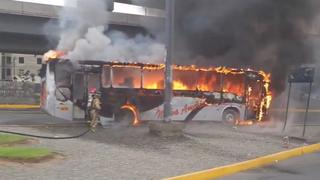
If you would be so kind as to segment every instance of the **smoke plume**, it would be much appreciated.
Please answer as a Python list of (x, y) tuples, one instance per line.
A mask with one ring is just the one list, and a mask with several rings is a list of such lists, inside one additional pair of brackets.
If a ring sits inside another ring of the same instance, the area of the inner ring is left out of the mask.
[(272, 73), (272, 86), (276, 93), (283, 91), (285, 87), (285, 81), (289, 70), (293, 67), (308, 63), (314, 63), (313, 48), (312, 44), (308, 39), (308, 32), (319, 8), (320, 1), (314, 0), (232, 0), (176, 0), (176, 32), (175, 57), (176, 63), (220, 66), (221, 65), (239, 68), (248, 68), (261, 69)]
[[(230, 0), (176, 0), (175, 35), (175, 53), (174, 63), (179, 64), (196, 64), (202, 66), (228, 66), (238, 68), (249, 68), (265, 70), (272, 74), (272, 88), (277, 93), (284, 91), (286, 78), (291, 68), (308, 63), (315, 63), (314, 49), (317, 48), (310, 41), (310, 28), (317, 16), (317, 12), (320, 8), (320, 2), (316, 0)], [(67, 51), (70, 59), (94, 59), (149, 62), (163, 62), (165, 51), (165, 46), (151, 37), (141, 35), (131, 38), (119, 31), (108, 32), (109, 17), (106, 12), (107, 7), (104, 0), (79, 0), (78, 9), (66, 8), (61, 12), (60, 25), (62, 30), (60, 42), (57, 49)]]
[(64, 8), (60, 14), (60, 26), (61, 30), (60, 41), (56, 50), (61, 50), (67, 52), (66, 58), (74, 60), (86, 60), (127, 61), (134, 61), (154, 63), (159, 62), (163, 62), (165, 53), (165, 46), (149, 36), (138, 35), (132, 38), (130, 38), (122, 32), (116, 31), (108, 31), (109, 18), (107, 11), (106, 13), (107, 6), (104, 0), (78, 0), (77, 8), (72, 8), (68, 7)]

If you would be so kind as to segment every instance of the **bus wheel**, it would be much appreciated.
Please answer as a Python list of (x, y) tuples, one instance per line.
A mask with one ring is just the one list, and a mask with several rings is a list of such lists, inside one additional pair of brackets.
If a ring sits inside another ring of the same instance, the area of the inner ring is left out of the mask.
[(133, 112), (128, 109), (120, 109), (118, 113), (115, 114), (115, 121), (121, 125), (127, 126), (131, 126), (133, 121), (134, 121), (134, 116)]
[(235, 124), (238, 119), (239, 121), (240, 115), (240, 114), (238, 110), (233, 108), (229, 108), (225, 110), (224, 110), (222, 119), (224, 123), (229, 124)]
[(130, 125), (134, 126), (138, 125), (140, 121), (140, 117), (139, 110), (133, 105), (129, 104), (125, 104), (120, 108), (118, 113), (115, 116), (115, 120), (121, 123), (122, 124), (126, 125)]

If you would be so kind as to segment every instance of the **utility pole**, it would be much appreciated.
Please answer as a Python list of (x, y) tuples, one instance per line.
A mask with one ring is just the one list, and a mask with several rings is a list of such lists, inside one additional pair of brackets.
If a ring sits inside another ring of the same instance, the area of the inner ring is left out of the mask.
[(174, 13), (175, 7), (175, 0), (166, 0), (166, 48), (167, 54), (166, 52), (165, 69), (165, 80), (164, 101), (164, 122), (171, 122), (172, 111), (171, 102), (173, 94), (172, 85), (173, 78), (172, 61), (173, 56), (174, 40), (174, 17), (175, 11)]

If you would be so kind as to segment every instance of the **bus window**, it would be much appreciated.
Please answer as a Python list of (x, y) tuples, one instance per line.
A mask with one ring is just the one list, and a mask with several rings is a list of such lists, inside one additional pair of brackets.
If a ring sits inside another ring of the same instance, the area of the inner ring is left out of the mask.
[(188, 70), (186, 70), (174, 69), (173, 74), (173, 89), (176, 90), (197, 90), (197, 83), (198, 75), (198, 71)]
[(220, 74), (216, 72), (210, 71), (199, 71), (198, 85), (198, 89), (202, 91), (216, 92), (221, 91), (221, 81)]
[(87, 76), (88, 80), (88, 87), (89, 89), (92, 88), (100, 89), (100, 75), (97, 73), (88, 73), (88, 78)]
[(143, 88), (148, 89), (164, 89), (164, 68), (160, 69), (143, 69)]
[(244, 96), (245, 94), (245, 75), (243, 74), (235, 74), (230, 73), (223, 75), (223, 92), (233, 93), (239, 96)]
[(111, 86), (111, 67), (109, 66), (105, 66), (103, 67), (102, 76), (102, 86), (106, 88), (112, 87)]
[(121, 66), (119, 67), (113, 67), (113, 87), (116, 88), (140, 88), (141, 86), (141, 71), (140, 67), (130, 66)]
[(71, 90), (72, 84), (72, 80), (71, 78), (73, 70), (73, 66), (71, 62), (66, 60), (61, 60), (63, 61), (56, 62), (54, 69), (54, 78), (56, 87), (55, 92), (55, 96), (57, 100), (64, 102), (72, 99), (72, 94)]
[(73, 66), (71, 62), (69, 61), (60, 61), (56, 63), (55, 68), (55, 83), (57, 87), (71, 87), (71, 77), (73, 69)]

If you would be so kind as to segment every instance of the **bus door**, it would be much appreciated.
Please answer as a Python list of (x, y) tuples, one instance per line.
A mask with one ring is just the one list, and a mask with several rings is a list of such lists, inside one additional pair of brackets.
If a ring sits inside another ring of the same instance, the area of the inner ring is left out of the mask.
[(74, 119), (84, 119), (86, 116), (90, 96), (91, 96), (89, 93), (90, 89), (95, 88), (98, 92), (100, 89), (100, 75), (99, 73), (85, 72), (81, 71), (83, 72), (78, 72), (74, 73), (73, 78), (73, 97), (74, 109), (73, 113)]
[(77, 72), (73, 74), (73, 93), (72, 91), (74, 107), (73, 110), (73, 115), (74, 119), (84, 119), (85, 117), (86, 108), (87, 102), (87, 93), (85, 85), (85, 77), (84, 72)]
[(263, 83), (263, 79), (258, 74), (250, 72), (247, 72), (246, 77), (246, 106), (247, 110), (246, 111), (246, 115), (248, 119), (253, 119), (257, 118), (259, 111), (260, 104), (262, 99), (261, 98), (262, 89)]

